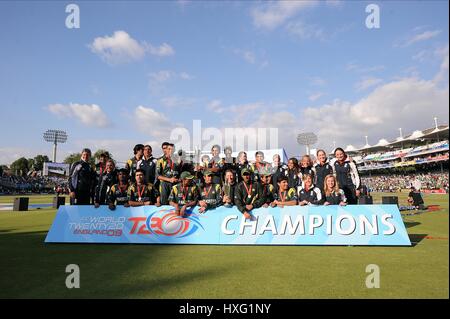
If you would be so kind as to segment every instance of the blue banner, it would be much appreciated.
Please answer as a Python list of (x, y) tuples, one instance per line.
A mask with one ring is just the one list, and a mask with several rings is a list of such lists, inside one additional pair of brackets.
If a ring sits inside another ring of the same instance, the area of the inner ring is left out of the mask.
[(411, 246), (410, 241), (399, 211), (396, 205), (350, 205), (348, 206), (293, 206), (281, 208), (259, 208), (252, 211), (253, 218), (246, 220), (235, 207), (222, 207), (200, 214), (197, 207), (187, 212), (187, 217), (178, 217), (172, 206), (146, 206), (130, 208), (119, 206), (112, 212), (106, 205), (96, 209), (92, 206), (60, 206), (53, 223), (44, 242), (51, 243), (134, 243), (157, 244), (211, 244), (252, 245), (376, 245)]

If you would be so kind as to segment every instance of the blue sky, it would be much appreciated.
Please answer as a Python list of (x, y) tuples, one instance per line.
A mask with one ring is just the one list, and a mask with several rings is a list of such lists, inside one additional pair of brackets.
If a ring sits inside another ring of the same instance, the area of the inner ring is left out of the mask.
[[(13, 2), (1, 1), (0, 6), (0, 99), (1, 107), (0, 164), (8, 164), (18, 156), (51, 155), (51, 145), (42, 141), (42, 133), (47, 129), (66, 129), (69, 141), (59, 148), (58, 160), (84, 146), (108, 148), (120, 161), (130, 157), (133, 144), (150, 142), (155, 148), (168, 138), (173, 127), (191, 128), (193, 119), (201, 119), (203, 128), (212, 127), (222, 130), (226, 127), (275, 127), (279, 129), (279, 147), (286, 147), (289, 155), (300, 155), (304, 150), (297, 145), (295, 136), (300, 132), (313, 131), (319, 136), (318, 147), (329, 149), (333, 144), (363, 146), (367, 134), (372, 145), (382, 138), (396, 138), (400, 126), (405, 133), (433, 126), (433, 116), (448, 125), (448, 1), (411, 2), (407, 1), (317, 1), (261, 2), (145, 1)], [(380, 6), (380, 29), (368, 29), (365, 24), (367, 14), (364, 9), (370, 2)], [(65, 24), (67, 14), (64, 9), (71, 2), (80, 7), (80, 29), (68, 29)]]

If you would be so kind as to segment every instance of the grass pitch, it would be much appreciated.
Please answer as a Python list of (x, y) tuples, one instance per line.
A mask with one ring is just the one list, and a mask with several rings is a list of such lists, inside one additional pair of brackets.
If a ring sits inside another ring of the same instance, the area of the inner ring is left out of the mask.
[[(425, 195), (426, 205), (441, 205), (439, 210), (403, 218), (412, 242), (416, 244), (412, 247), (247, 246), (179, 245), (150, 245), (44, 244), (45, 237), (55, 215), (55, 209), (42, 209), (25, 212), (0, 212), (0, 298), (389, 298), (449, 298), (449, 224), (448, 195)], [(65, 285), (65, 267), (69, 264), (76, 264), (80, 266), (81, 289), (67, 289)], [(365, 288), (366, 270), (368, 264), (376, 264), (380, 267), (381, 287), (373, 289)], [(31, 196), (30, 203), (51, 203), (51, 196)], [(14, 197), (2, 196), (0, 203), (12, 203)], [(400, 204), (405, 204), (406, 194), (399, 193)], [(375, 201), (379, 202), (382, 194), (374, 194)]]

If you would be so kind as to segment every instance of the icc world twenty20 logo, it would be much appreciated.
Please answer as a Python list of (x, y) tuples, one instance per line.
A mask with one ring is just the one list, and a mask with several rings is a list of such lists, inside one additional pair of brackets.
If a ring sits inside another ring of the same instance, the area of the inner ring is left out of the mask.
[(199, 228), (203, 228), (198, 217), (192, 214), (187, 218), (178, 216), (173, 209), (164, 209), (151, 214), (147, 217), (133, 217), (128, 220), (134, 222), (134, 224), (129, 234), (153, 234), (165, 236), (169, 236), (179, 238), (186, 237), (196, 232)]

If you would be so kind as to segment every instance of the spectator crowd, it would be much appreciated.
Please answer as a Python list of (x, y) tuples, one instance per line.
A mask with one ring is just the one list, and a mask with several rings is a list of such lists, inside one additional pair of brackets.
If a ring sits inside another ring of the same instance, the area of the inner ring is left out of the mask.
[(361, 178), (363, 184), (367, 186), (370, 191), (375, 192), (395, 192), (408, 189), (412, 186), (422, 189), (433, 190), (437, 190), (444, 189), (448, 194), (449, 188), (449, 177), (448, 172), (423, 172), (419, 173), (412, 173), (404, 175), (397, 174), (389, 175), (383, 175), (367, 177), (367, 176)]

